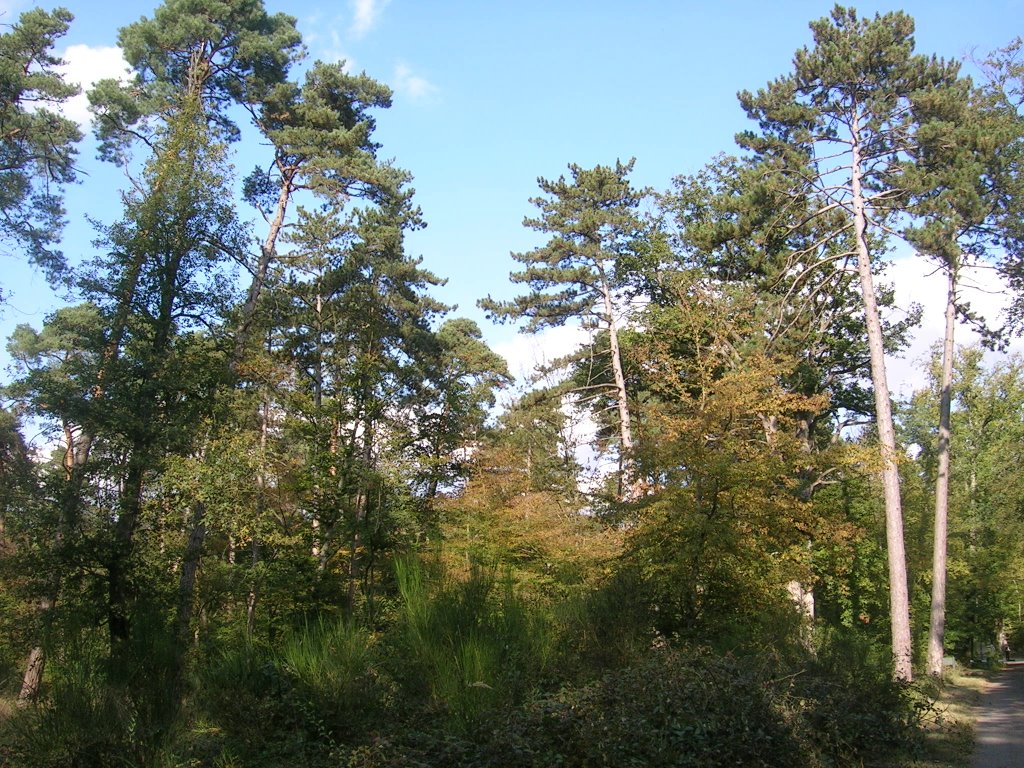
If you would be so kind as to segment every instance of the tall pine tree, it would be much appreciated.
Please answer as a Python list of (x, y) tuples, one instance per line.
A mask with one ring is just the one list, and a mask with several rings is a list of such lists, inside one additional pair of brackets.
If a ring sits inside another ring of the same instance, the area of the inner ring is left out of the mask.
[(872, 266), (872, 252), (877, 253), (877, 241), (907, 204), (900, 171), (915, 147), (921, 113), (913, 108), (920, 96), (951, 86), (957, 79), (957, 65), (914, 53), (913, 20), (904, 13), (890, 13), (865, 20), (853, 10), (836, 5), (830, 16), (810, 24), (815, 46), (797, 51), (792, 73), (773, 81), (755, 94), (743, 91), (738, 97), (750, 117), (758, 122), (759, 130), (741, 133), (736, 140), (764, 161), (764, 173), (778, 176), (792, 186), (794, 199), (815, 198), (817, 216), (843, 211), (842, 229), (850, 231), (864, 307), (885, 500), (894, 676), (904, 681), (912, 678), (912, 647), (897, 447), (884, 356), (885, 345)]
[(623, 302), (620, 260), (636, 251), (645, 228), (638, 210), (648, 191), (634, 188), (627, 178), (633, 167), (633, 161), (588, 169), (570, 164), (571, 180), (563, 176), (554, 181), (538, 179), (545, 196), (530, 199), (540, 210), (539, 217), (524, 219), (524, 225), (552, 236), (547, 244), (528, 252), (512, 255), (525, 269), (511, 274), (512, 282), (526, 284), (530, 291), (510, 301), (482, 300), (479, 304), (498, 320), (528, 319), (523, 332), (534, 333), (544, 328), (579, 322), (583, 327), (602, 332), (603, 348), (594, 352), (607, 353), (612, 376), (596, 386), (614, 399), (618, 419), (620, 496), (630, 501), (640, 493), (633, 455), (634, 445), (629, 399), (619, 346), (619, 334), (628, 314)]

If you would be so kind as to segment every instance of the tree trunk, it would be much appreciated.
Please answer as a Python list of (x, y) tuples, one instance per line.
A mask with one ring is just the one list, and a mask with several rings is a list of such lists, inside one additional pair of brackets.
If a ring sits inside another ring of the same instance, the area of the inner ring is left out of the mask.
[(354, 611), (357, 585), (361, 575), (363, 539), (362, 532), (367, 520), (369, 512), (370, 490), (368, 483), (367, 475), (373, 460), (372, 451), (373, 447), (372, 432), (368, 420), (364, 427), (362, 453), (363, 466), (362, 471), (363, 477), (359, 477), (355, 503), (355, 514), (348, 571), (347, 607), (350, 616)]
[[(152, 442), (146, 436), (136, 440), (132, 446), (117, 512), (118, 518), (114, 527), (114, 545), (106, 564), (108, 575), (108, 624), (111, 658), (115, 663), (127, 661), (128, 648), (131, 632), (132, 613), (131, 609), (136, 586), (132, 582), (131, 571), (136, 531), (142, 515), (145, 471), (151, 464), (147, 456), (151, 451)], [(148, 403), (142, 403), (141, 408), (148, 410)]]
[[(37, 698), (40, 690), (46, 661), (45, 651), (42, 645), (38, 644), (31, 651), (28, 659), (21, 689), (17, 698), (17, 704), (22, 707), (26, 706)], [(40, 601), (40, 612), (44, 621), (48, 620), (50, 611), (54, 605), (47, 597)]]
[[(65, 487), (62, 491), (60, 528), (56, 536), (55, 546), (59, 547), (76, 521), (82, 485), (84, 481), (84, 468), (89, 456), (93, 438), (83, 429), (77, 429), (65, 422), (64, 427), (65, 440), (67, 445), (63, 461)], [(46, 663), (45, 649), (40, 638), (29, 654), (18, 700), (19, 704), (24, 705), (38, 696)], [(51, 618), (51, 613), (59, 597), (61, 586), (61, 575), (56, 569), (51, 575), (47, 593), (39, 602), (40, 621), (44, 635)]]
[(256, 306), (266, 281), (267, 274), (276, 254), (276, 242), (283, 226), (293, 187), (292, 183), (298, 168), (282, 168), (281, 186), (274, 214), (269, 223), (268, 233), (260, 249), (260, 256), (242, 309), (240, 321), (230, 362), (231, 371), (235, 373), (244, 356), (245, 348), (251, 334)]
[(623, 500), (630, 501), (636, 500), (640, 494), (634, 463), (633, 451), (634, 447), (626, 386), (618, 341), (618, 336), (610, 287), (604, 282), (602, 290), (609, 335), (609, 349), (615, 384), (616, 400), (619, 418), (621, 475), (620, 480), (620, 490)]
[(951, 427), (951, 410), (957, 276), (956, 268), (951, 265), (948, 271), (948, 288), (940, 390), (940, 402), (938, 448), (937, 454), (938, 464), (935, 491), (935, 507), (932, 586), (928, 654), (928, 671), (930, 675), (941, 676), (943, 672), (945, 611), (946, 589), (948, 509)]
[(193, 596), (206, 531), (205, 516), (205, 505), (201, 502), (197, 502), (194, 508), (190, 535), (185, 551), (179, 580), (176, 625), (177, 652), (181, 658), (187, 645), (194, 601)]
[(256, 608), (258, 596), (258, 585), (256, 573), (256, 568), (260, 559), (260, 547), (258, 539), (254, 538), (252, 544), (252, 561), (253, 575), (252, 575), (246, 601), (246, 636), (248, 641), (251, 642), (254, 635), (255, 626)]
[(885, 367), (883, 333), (875, 295), (867, 238), (867, 220), (862, 183), (862, 170), (859, 140), (860, 130), (855, 113), (850, 127), (852, 138), (851, 184), (857, 265), (864, 307), (881, 458), (885, 505), (893, 663), (893, 678), (903, 681), (912, 681), (912, 642), (909, 618), (909, 601), (897, 450), (891, 403)]

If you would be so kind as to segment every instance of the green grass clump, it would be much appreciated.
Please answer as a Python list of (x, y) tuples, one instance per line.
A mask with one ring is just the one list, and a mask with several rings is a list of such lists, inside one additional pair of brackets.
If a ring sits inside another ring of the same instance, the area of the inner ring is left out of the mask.
[(377, 685), (371, 634), (353, 622), (320, 618), (293, 633), (284, 644), (277, 657), (279, 671), (289, 682), (291, 698), (310, 720), (317, 723), (334, 737), (358, 732), (380, 713), (380, 691)]
[(499, 583), (480, 571), (474, 571), (466, 581), (443, 582), (441, 588), (428, 588), (421, 565), (408, 561), (398, 564), (397, 575), (402, 604), (401, 638), (397, 639), (399, 666), (395, 676), (402, 681), (407, 696), (423, 696), (456, 727), (469, 731), (481, 725), (493, 711), (522, 701), (535, 683), (542, 679), (553, 657), (554, 633), (547, 614), (524, 603), (514, 592), (510, 579)]

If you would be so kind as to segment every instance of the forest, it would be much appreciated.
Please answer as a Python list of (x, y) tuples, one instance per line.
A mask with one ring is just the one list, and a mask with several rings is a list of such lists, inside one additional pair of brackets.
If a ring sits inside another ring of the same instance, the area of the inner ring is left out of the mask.
[[(489, 319), (535, 333), (563, 326), (583, 328), (589, 341), (518, 384), (479, 326), (435, 298), (442, 282), (405, 243), (425, 222), (406, 171), (374, 134), (393, 94), (382, 82), (339, 63), (309, 62), (293, 16), (268, 12), (261, 0), (168, 0), (117, 35), (133, 79), (100, 81), (87, 93), (100, 155), (129, 179), (113, 223), (96, 222), (91, 257), (77, 262), (61, 253), (67, 187), (91, 184), (78, 165), (83, 130), (60, 109), (78, 90), (62, 77), (55, 47), (75, 22), (67, 10), (28, 9), (0, 31), (0, 249), (35, 266), (68, 301), (37, 327), (22, 323), (6, 342), (13, 370), (0, 391), (0, 766), (414, 766), (775, 766), (912, 765), (941, 715), (933, 702), (951, 665), (994, 664), (1002, 646), (1024, 650), (1024, 360), (1004, 350), (1024, 329), (1024, 51), (1020, 37), (980, 57), (975, 78), (954, 61), (915, 51), (913, 19), (899, 11), (867, 17), (841, 5), (809, 25), (813, 42), (795, 53), (791, 70), (738, 96), (749, 122), (734, 149), (661, 190), (635, 186), (629, 157), (540, 179), (525, 222), (544, 244), (513, 255), (515, 298), (479, 297)], [(945, 276), (945, 336), (912, 397), (892, 397), (885, 362), (905, 347), (918, 317), (896, 313), (884, 269), (899, 246)], [(988, 269), (1005, 281), (1008, 308), (994, 327), (963, 296), (964, 275)], [(955, 343), (964, 326), (979, 332), (983, 345)], [(256, 169), (235, 167), (243, 144)]]

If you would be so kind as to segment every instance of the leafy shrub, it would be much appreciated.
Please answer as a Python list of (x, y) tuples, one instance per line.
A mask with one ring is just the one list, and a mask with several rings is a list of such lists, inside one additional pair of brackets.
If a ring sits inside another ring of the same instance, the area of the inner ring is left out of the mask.
[(914, 748), (922, 717), (929, 707), (927, 700), (916, 694), (914, 687), (891, 679), (891, 658), (889, 648), (847, 630), (825, 635), (814, 658), (809, 662), (806, 672), (795, 677), (793, 693), (800, 703), (802, 716), (821, 752), (835, 760), (867, 757), (873, 753), (885, 754), (897, 749)]
[(801, 745), (763, 665), (703, 652), (656, 651), (635, 665), (607, 675), (595, 683), (579, 688), (568, 688), (553, 697), (539, 701), (497, 735), (491, 747), (492, 757), (507, 766), (650, 766), (788, 766), (807, 765), (806, 749)]
[(190, 758), (204, 765), (215, 756), (226, 764), (251, 765), (277, 765), (301, 758), (308, 763), (322, 758), (344, 740), (360, 736), (382, 717), (383, 686), (379, 684), (375, 669), (372, 636), (359, 626), (331, 618), (320, 617), (291, 632), (277, 651), (240, 641), (209, 661), (196, 681), (197, 700), (192, 725), (182, 751)]
[(297, 714), (284, 704), (288, 684), (270, 651), (244, 643), (226, 649), (216, 656), (209, 658), (195, 683), (196, 692), (195, 713), (198, 729), (206, 734), (205, 741), (248, 743), (258, 744), (278, 732), (293, 729), (297, 726)]
[(100, 659), (86, 650), (72, 656), (51, 658), (50, 666), (52, 680), (46, 699), (36, 706), (17, 711), (4, 725), (2, 737), (9, 764), (31, 768), (65, 768), (69, 766), (84, 768), (104, 768), (140, 762), (147, 747), (137, 704), (125, 688), (109, 684)]
[(913, 743), (914, 725), (921, 711), (905, 687), (892, 683), (870, 647), (830, 640), (816, 662), (805, 656), (803, 666), (791, 667), (791, 658), (768, 653), (740, 656), (718, 655), (708, 650), (651, 650), (644, 658), (583, 685), (567, 685), (555, 694), (537, 696), (519, 707), (508, 707), (473, 734), (450, 728), (440, 719), (409, 724), (376, 735), (373, 741), (345, 751), (339, 762), (356, 768), (422, 768), (436, 766), (467, 768), (599, 768), (603, 766), (629, 768), (744, 766), (780, 768), (856, 765), (884, 757), (887, 761)]
[(619, 668), (643, 656), (657, 639), (647, 601), (637, 598), (643, 588), (632, 569), (621, 569), (592, 589), (569, 597), (556, 606), (555, 613), (562, 629), (563, 646), (560, 650), (559, 669), (564, 673), (574, 670), (583, 673)]

